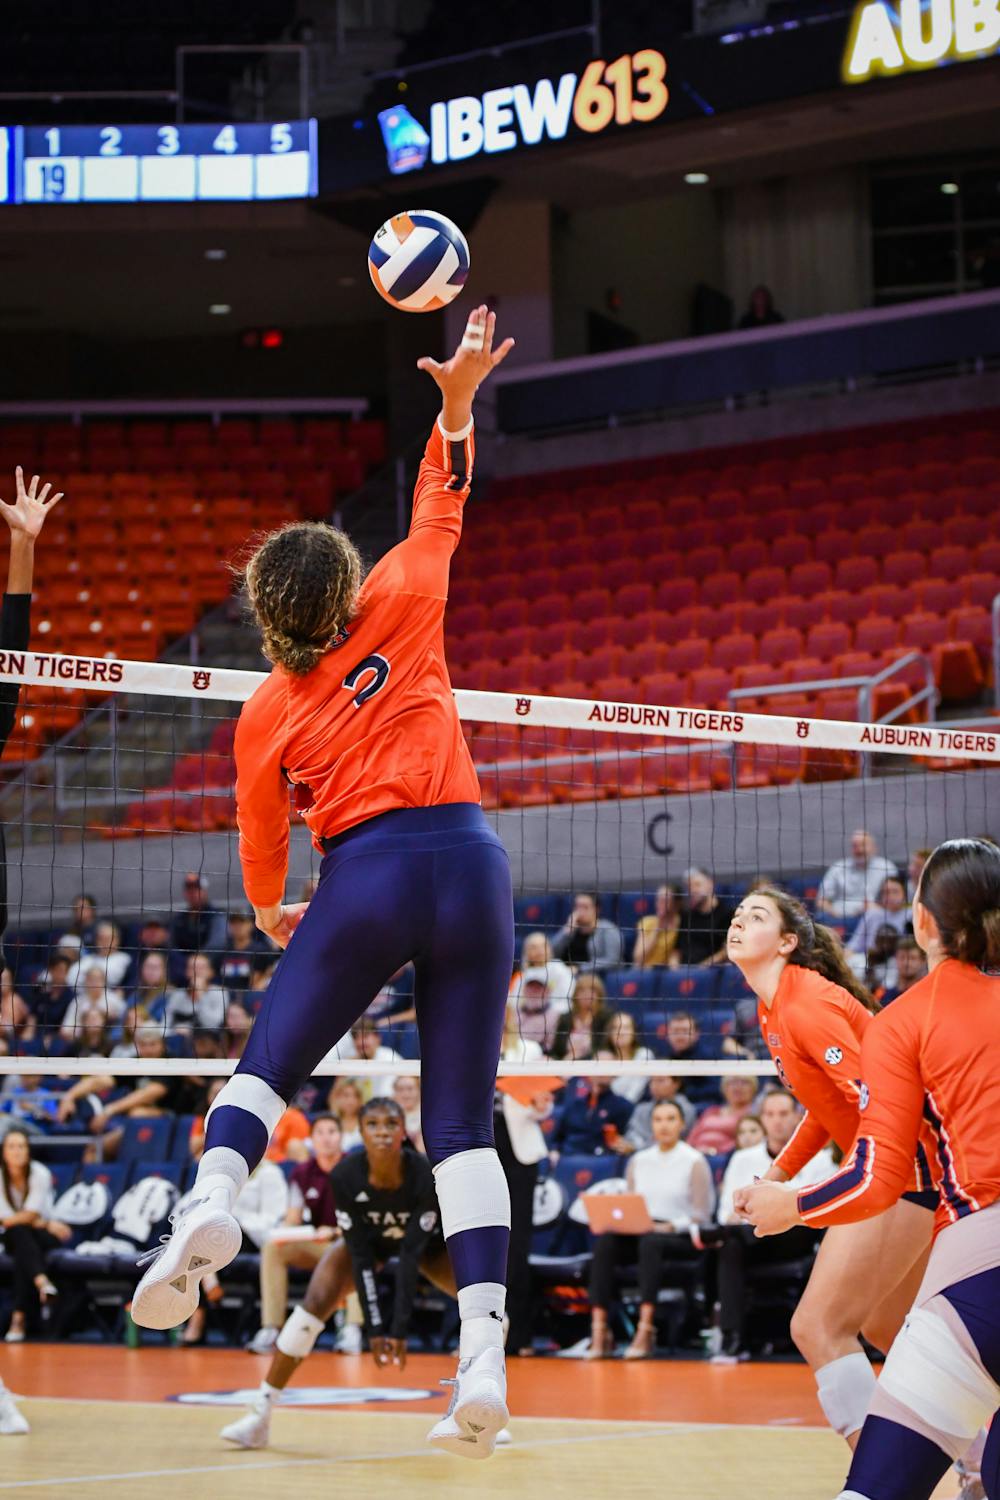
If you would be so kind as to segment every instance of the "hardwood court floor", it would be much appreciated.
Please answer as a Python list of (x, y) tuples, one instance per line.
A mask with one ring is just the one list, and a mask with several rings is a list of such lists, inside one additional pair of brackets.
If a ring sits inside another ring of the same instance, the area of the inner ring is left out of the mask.
[[(22, 1408), (33, 1427), (28, 1437), (0, 1439), (0, 1491), (39, 1497), (162, 1500), (273, 1500), (275, 1494), (307, 1500), (376, 1492), (387, 1500), (444, 1500), (517, 1495), (520, 1500), (556, 1500), (596, 1493), (646, 1497), (680, 1494), (691, 1500), (729, 1500), (736, 1494), (763, 1500), (833, 1500), (843, 1485), (846, 1449), (821, 1424), (810, 1375), (799, 1365), (761, 1365), (716, 1369), (701, 1362), (601, 1363), (556, 1360), (510, 1361), (510, 1396), (515, 1444), (486, 1463), (463, 1462), (425, 1448), (426, 1431), (446, 1405), (438, 1379), (454, 1372), (451, 1360), (417, 1355), (402, 1374), (377, 1372), (368, 1358), (319, 1354), (302, 1370), (296, 1386), (312, 1404), (276, 1412), (269, 1450), (234, 1451), (217, 1433), (236, 1413), (229, 1392), (256, 1386), (268, 1363), (237, 1351), (142, 1349), (31, 1344), (0, 1350), (0, 1369), (9, 1387), (25, 1397)], [(946, 1480), (940, 1496), (954, 1496), (955, 1484)]]

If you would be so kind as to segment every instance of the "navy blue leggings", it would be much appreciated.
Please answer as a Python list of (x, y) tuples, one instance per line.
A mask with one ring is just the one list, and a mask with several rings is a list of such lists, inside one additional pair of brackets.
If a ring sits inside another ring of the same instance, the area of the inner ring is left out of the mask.
[(511, 878), (507, 852), (477, 805), (463, 804), (394, 811), (369, 820), (335, 839), (323, 861), (318, 888), (272, 979), (237, 1071), (261, 1078), (288, 1102), (322, 1059), (359, 1018), (392, 975), (410, 961), (414, 962), (422, 1077), (422, 1134), (433, 1165), (459, 1152), (493, 1145), (493, 1095), (513, 958), (514, 939)]
[[(928, 1439), (884, 1417), (870, 1416), (865, 1421), (845, 1488), (875, 1500), (927, 1500), (951, 1465), (950, 1457)], [(995, 1267), (947, 1287), (942, 1294), (955, 1308), (973, 1341), (986, 1372), (1000, 1385), (1000, 1267)], [(993, 1421), (981, 1465), (982, 1481), (989, 1500), (1000, 1500), (1000, 1417)]]

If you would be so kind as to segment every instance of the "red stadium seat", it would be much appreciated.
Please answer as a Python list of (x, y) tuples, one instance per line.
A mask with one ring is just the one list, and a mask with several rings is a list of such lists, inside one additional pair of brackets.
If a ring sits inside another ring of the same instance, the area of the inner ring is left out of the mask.
[(865, 525), (856, 534), (856, 550), (860, 553), (873, 558), (883, 557), (898, 546), (898, 533), (891, 527), (884, 525)]
[(935, 679), (943, 702), (964, 702), (976, 698), (982, 691), (984, 676), (979, 657), (974, 645), (967, 641), (954, 641), (935, 644), (932, 649), (932, 657)]
[(929, 554), (933, 548), (938, 545), (941, 539), (939, 526), (933, 521), (916, 518), (903, 525), (891, 550), (900, 548)]
[[(550, 656), (567, 645), (573, 625), (569, 618), (565, 617), (547, 625), (535, 624), (536, 632), (536, 649), (542, 656)], [(534, 608), (528, 612), (534, 621), (535, 615)]]
[(688, 638), (677, 642), (671, 647), (668, 658), (671, 670), (679, 674), (689, 674), (709, 665), (709, 643), (703, 639)]
[(689, 682), (689, 701), (694, 705), (706, 707), (725, 707), (728, 702), (728, 694), (733, 682), (732, 674), (716, 665), (692, 672)]
[(666, 628), (671, 618), (660, 611), (645, 611), (626, 620), (617, 618), (613, 633), (610, 638), (625, 647), (631, 649), (650, 640), (656, 640), (667, 645), (668, 635)]
[(926, 612), (917, 611), (906, 615), (902, 622), (900, 637), (900, 645), (905, 649), (911, 650), (930, 651), (934, 645), (946, 642), (948, 638), (948, 622), (940, 616)]
[(884, 616), (870, 615), (859, 621), (855, 628), (855, 650), (870, 652), (877, 655), (895, 649), (899, 642), (900, 634), (900, 627), (898, 619)]
[(817, 695), (812, 711), (813, 716), (823, 719), (854, 721), (858, 720), (858, 688), (827, 690)]
[(939, 614), (947, 614), (962, 604), (964, 599), (965, 581), (961, 579), (950, 580), (932, 577), (919, 582), (911, 588), (912, 602), (898, 611), (900, 616), (916, 608)]
[(854, 551), (854, 535), (842, 527), (832, 527), (817, 535), (814, 542), (814, 558), (820, 562), (827, 562), (834, 566), (843, 558), (851, 555)]
[(558, 584), (569, 594), (575, 594), (605, 585), (604, 570), (595, 562), (574, 564), (557, 573)]
[(767, 544), (760, 540), (749, 540), (736, 543), (729, 547), (726, 561), (728, 567), (744, 575), (767, 565), (769, 560)]
[(637, 702), (638, 692), (637, 686), (631, 678), (621, 675), (614, 675), (599, 681), (588, 679), (589, 685), (595, 696), (608, 701), (619, 702)]
[(591, 680), (598, 681), (620, 675), (623, 665), (631, 669), (634, 658), (617, 645), (602, 647), (581, 660), (581, 666)]
[(776, 566), (765, 566), (751, 571), (744, 579), (744, 594), (748, 599), (768, 603), (776, 597), (785, 593), (788, 586), (787, 576), (783, 568)]
[(789, 683), (807, 683), (821, 680), (830, 675), (830, 665), (814, 655), (795, 657), (786, 662), (781, 671), (782, 680)]
[(697, 582), (691, 576), (664, 581), (656, 590), (656, 606), (664, 611), (675, 612), (696, 604), (699, 596)]
[(984, 665), (989, 663), (993, 639), (991, 614), (989, 610), (981, 606), (973, 605), (965, 605), (951, 610), (948, 616), (949, 633), (954, 641), (966, 641), (973, 645)]
[(703, 546), (694, 549), (688, 554), (687, 561), (689, 575), (693, 578), (700, 579), (711, 573), (723, 570), (729, 563), (723, 548), (719, 546)]
[(763, 660), (738, 667), (734, 675), (734, 686), (741, 689), (746, 688), (758, 688), (764, 686), (773, 686), (783, 679), (781, 671), (777, 670), (774, 666)]
[(512, 621), (511, 623), (530, 623), (540, 627), (547, 626), (567, 620), (569, 613), (569, 602), (563, 594), (554, 592), (530, 601), (527, 618), (523, 620)]
[(646, 583), (631, 583), (618, 591), (614, 597), (614, 609), (626, 617), (632, 617), (652, 608), (654, 597), (653, 585)]
[(832, 501), (842, 504), (864, 497), (869, 491), (870, 482), (864, 473), (843, 471), (831, 475), (829, 490)]
[(786, 625), (769, 630), (761, 637), (759, 649), (759, 659), (773, 669), (782, 667), (789, 659), (803, 655), (804, 641), (801, 630)]
[(756, 637), (747, 633), (738, 632), (722, 637), (715, 641), (712, 650), (712, 665), (730, 672), (740, 666), (748, 664), (756, 660), (758, 655), (758, 645)]
[(652, 674), (641, 683), (640, 695), (643, 703), (661, 706), (670, 706), (682, 704), (685, 700), (685, 683), (679, 673), (670, 671)]
[(884, 582), (900, 585), (914, 584), (927, 574), (927, 560), (924, 554), (910, 550), (901, 550), (889, 554), (884, 560), (883, 569)]
[(879, 578), (879, 566), (875, 559), (867, 556), (845, 556), (837, 563), (835, 578), (837, 588), (857, 594), (863, 589), (876, 583)]
[(632, 649), (628, 656), (628, 671), (639, 681), (666, 669), (668, 662), (668, 650), (661, 641), (651, 640)]
[(962, 578), (971, 570), (972, 560), (969, 548), (963, 545), (950, 544), (937, 547), (931, 552), (929, 568), (931, 576), (953, 581)]
[(844, 622), (832, 621), (825, 621), (814, 626), (809, 630), (806, 641), (806, 649), (809, 654), (817, 657), (824, 661), (829, 661), (852, 647), (852, 628)]
[(822, 598), (807, 594), (800, 596), (787, 595), (772, 601), (775, 618), (780, 618), (786, 626), (802, 631), (826, 617), (826, 612)]
[(980, 572), (988, 572), (1000, 577), (1000, 539), (983, 541), (976, 546), (974, 553), (974, 558), (970, 565), (973, 571)]
[(520, 597), (508, 597), (499, 597), (492, 607), (490, 624), (498, 631), (503, 631), (529, 623), (529, 603)]
[(799, 530), (804, 534), (817, 538), (822, 534), (838, 526), (842, 515), (842, 507), (831, 502), (827, 502), (802, 513), (800, 517)]
[(788, 500), (801, 510), (812, 511), (815, 507), (825, 504), (828, 498), (828, 488), (825, 478), (803, 476), (790, 479), (787, 488)]
[(895, 584), (876, 584), (862, 590), (860, 596), (864, 611), (861, 619), (870, 616), (900, 617), (914, 606), (914, 588), (907, 589)]
[(771, 564), (788, 569), (810, 561), (812, 549), (809, 538), (799, 534), (777, 535), (771, 545)]
[(802, 746), (762, 745), (741, 744), (737, 746), (735, 763), (736, 785), (741, 788), (765, 787), (771, 785), (783, 785), (800, 780), (802, 772), (803, 752)]
[(713, 607), (718, 607), (739, 598), (742, 592), (742, 580), (739, 574), (733, 571), (721, 571), (709, 575), (701, 580), (700, 597), (701, 603)]
[(788, 587), (791, 593), (805, 596), (818, 594), (831, 587), (833, 580), (833, 569), (829, 561), (806, 561), (792, 567), (789, 572)]

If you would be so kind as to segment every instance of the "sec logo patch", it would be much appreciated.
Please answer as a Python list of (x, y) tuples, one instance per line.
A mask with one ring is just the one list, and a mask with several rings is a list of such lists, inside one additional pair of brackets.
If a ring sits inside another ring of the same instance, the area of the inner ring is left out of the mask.
[(824, 1057), (827, 1064), (831, 1066), (839, 1065), (843, 1059), (843, 1052), (839, 1047), (833, 1046), (826, 1050)]

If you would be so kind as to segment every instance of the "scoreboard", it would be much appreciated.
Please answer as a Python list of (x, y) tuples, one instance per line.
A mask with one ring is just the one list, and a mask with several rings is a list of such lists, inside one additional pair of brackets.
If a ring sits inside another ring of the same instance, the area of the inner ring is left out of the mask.
[(316, 120), (272, 123), (200, 124), (0, 127), (0, 203), (66, 203), (236, 201), (272, 200), (315, 196), (318, 189)]

